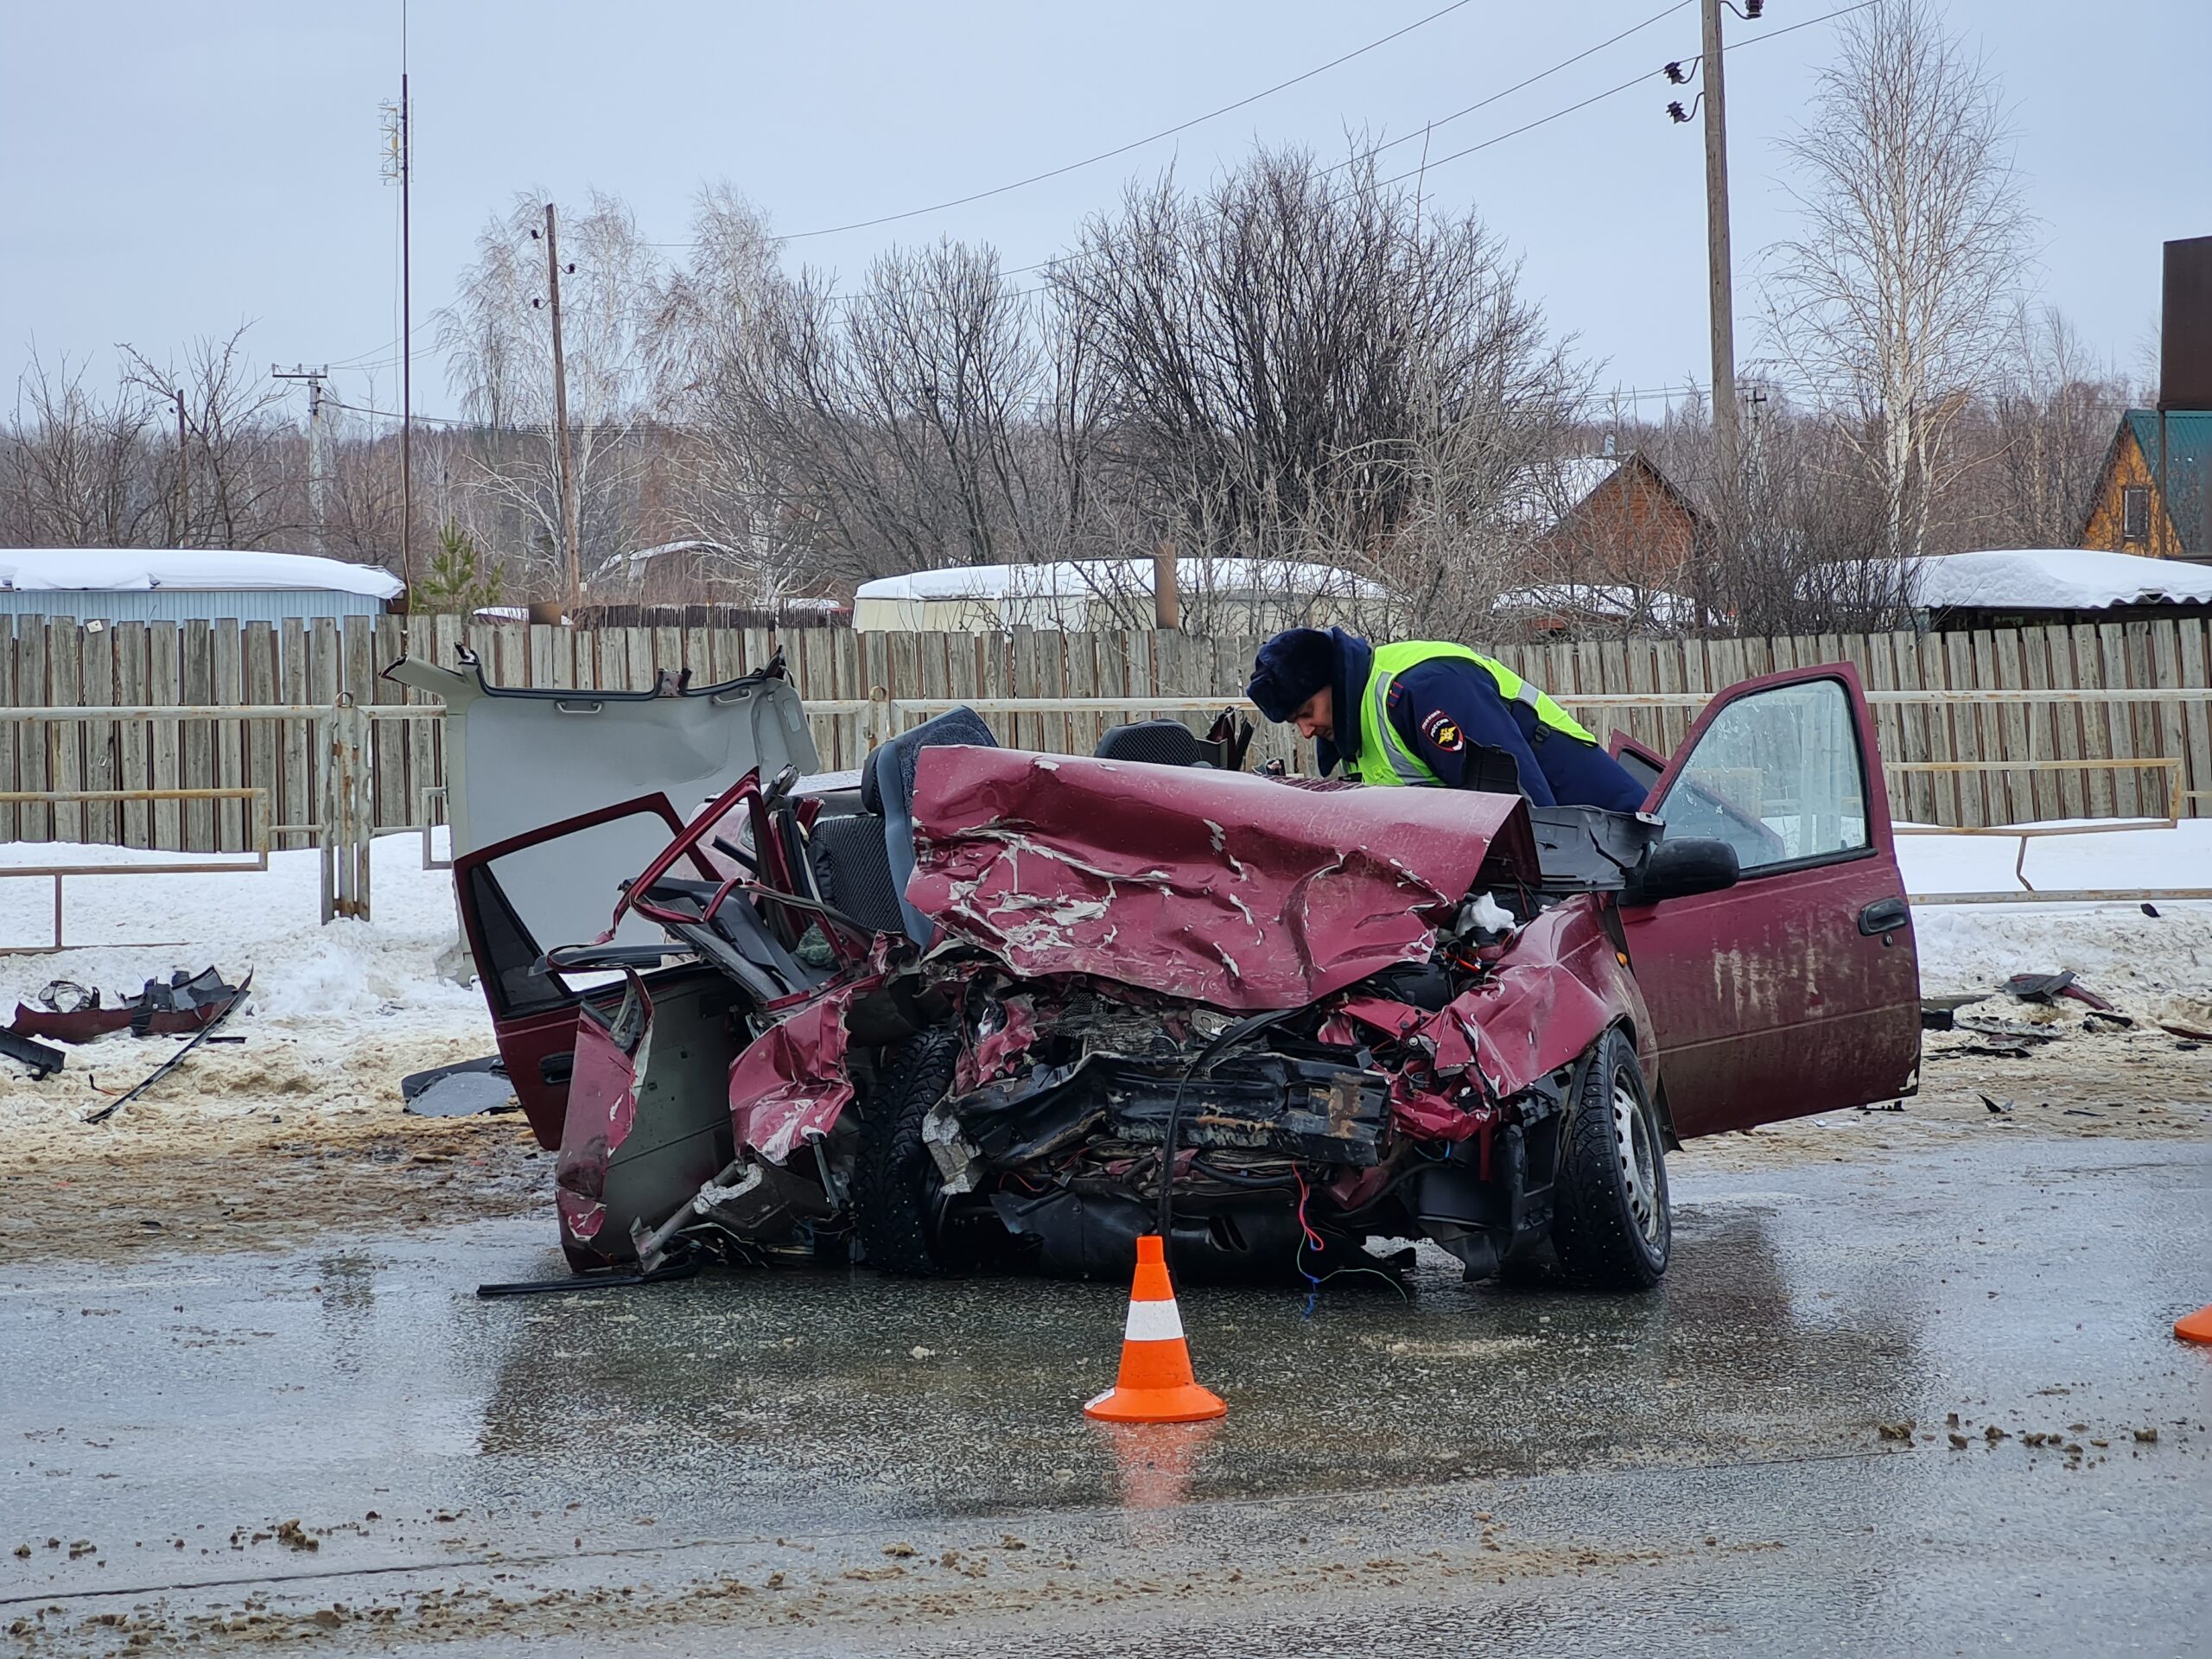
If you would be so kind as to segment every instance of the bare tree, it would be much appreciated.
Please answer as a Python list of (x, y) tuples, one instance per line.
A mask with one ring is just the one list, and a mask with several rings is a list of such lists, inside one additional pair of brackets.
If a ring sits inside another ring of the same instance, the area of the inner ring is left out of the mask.
[(1989, 410), (1996, 450), (1986, 543), (2009, 547), (2066, 547), (2076, 543), (2126, 392), (2110, 372), (2094, 360), (2061, 314), (2052, 308), (2023, 307), (2010, 319), (2011, 347)]
[(1263, 151), (1203, 194), (1183, 192), (1170, 176), (1129, 190), (1118, 211), (1088, 222), (1075, 252), (1050, 273), (1070, 340), (1082, 344), (1096, 392), (1084, 470), (1132, 540), (1167, 537), (1205, 554), (1272, 556), (1313, 550), (1392, 580), (1435, 625), (1440, 603), (1475, 603), (1508, 534), (1503, 516), (1513, 475), (1552, 448), (1573, 415), (1577, 380), (1501, 249), (1472, 215), (1427, 211), (1412, 192), (1383, 185), (1366, 156), (1329, 168), (1302, 150)]
[[(558, 431), (553, 419), (553, 365), (543, 242), (532, 237), (543, 226), (543, 194), (518, 194), (505, 217), (491, 221), (479, 237), (477, 259), (462, 275), (456, 300), (440, 321), (439, 338), (463, 412), (476, 422), (469, 483), (480, 499), (462, 519), (489, 548), (518, 556), (543, 587), (551, 576), (563, 543)], [(563, 218), (561, 234), (565, 273), (562, 294), (569, 423), (587, 574), (613, 555), (627, 551), (637, 456), (632, 435), (652, 387), (651, 323), (659, 272), (626, 205), (595, 192), (585, 213)]]
[(106, 402), (86, 388), (86, 366), (61, 358), (51, 365), (35, 353), (20, 380), (10, 430), (0, 448), (0, 512), (4, 512), (5, 540), (12, 544), (105, 547), (140, 545), (162, 519), (162, 507), (146, 465), (156, 414), (143, 392), (127, 386)]
[(244, 325), (226, 337), (202, 337), (188, 348), (182, 363), (159, 365), (136, 346), (120, 346), (125, 386), (149, 403), (156, 431), (160, 429), (161, 405), (181, 399), (184, 432), (168, 448), (156, 472), (156, 499), (163, 518), (162, 544), (175, 547), (253, 548), (296, 531), (303, 520), (304, 450), (295, 427), (284, 416), (284, 388), (252, 369), (243, 354)]
[(817, 584), (946, 565), (1027, 561), (1039, 555), (1061, 515), (1051, 473), (1055, 449), (1042, 435), (1051, 417), (1052, 378), (1033, 309), (1000, 274), (995, 251), (948, 242), (922, 250), (895, 250), (874, 262), (861, 289), (844, 297), (813, 272), (764, 285), (755, 325), (738, 334), (711, 376), (705, 414), (731, 442), (751, 442), (776, 503), (773, 516), (796, 578)]
[(1923, 553), (1933, 504), (1960, 471), (1947, 440), (1999, 347), (2031, 232), (2010, 158), (2010, 136), (1994, 79), (1943, 27), (1929, 0), (1883, 0), (1840, 24), (1841, 54), (1820, 78), (1808, 125), (1786, 143), (1801, 232), (1768, 251), (1774, 304), (1767, 326), (1776, 353), (1827, 399), (1834, 433), (1865, 468), (1882, 496), (1879, 552), (1900, 565)]

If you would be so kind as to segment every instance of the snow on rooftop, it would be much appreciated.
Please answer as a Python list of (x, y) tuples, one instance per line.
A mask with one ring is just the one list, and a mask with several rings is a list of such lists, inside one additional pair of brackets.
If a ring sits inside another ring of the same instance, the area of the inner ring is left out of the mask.
[[(1152, 594), (1155, 566), (1150, 556), (1129, 559), (955, 567), (875, 579), (858, 585), (857, 601), (944, 601), (1017, 598), (1071, 598)], [(1278, 559), (1211, 558), (1180, 561), (1177, 580), (1185, 591), (1219, 594), (1295, 592), (1376, 598), (1385, 596), (1382, 585), (1323, 563)]]
[(1516, 469), (1508, 480), (1503, 509), (1508, 520), (1532, 529), (1549, 528), (1574, 512), (1627, 463), (1632, 453), (1612, 455), (1559, 457)]
[(400, 580), (381, 568), (302, 554), (249, 550), (46, 548), (34, 549), (0, 548), (0, 589), (20, 591), (130, 592), (157, 589), (208, 590), (327, 590), (390, 601), (404, 590)]
[(1609, 584), (1557, 583), (1499, 593), (1491, 606), (1493, 612), (1560, 612), (1592, 617), (1647, 620), (1659, 626), (1695, 626), (1696, 608), (1694, 600), (1669, 591)]
[(2138, 604), (2212, 602), (2212, 566), (2091, 550), (2050, 549), (1985, 550), (1925, 557), (1915, 568), (1915, 604), (1927, 609), (1964, 607), (1996, 610), (2078, 610)]

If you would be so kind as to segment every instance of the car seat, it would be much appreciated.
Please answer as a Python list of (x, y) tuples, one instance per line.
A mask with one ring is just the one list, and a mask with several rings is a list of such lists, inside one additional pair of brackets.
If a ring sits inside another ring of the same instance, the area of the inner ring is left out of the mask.
[(975, 711), (962, 705), (880, 744), (869, 758), (861, 779), (861, 804), (866, 812), (880, 815), (886, 873), (909, 938), (925, 948), (934, 936), (935, 925), (906, 900), (905, 888), (914, 868), (912, 801), (917, 760), (923, 748), (943, 746), (1000, 747), (988, 726)]

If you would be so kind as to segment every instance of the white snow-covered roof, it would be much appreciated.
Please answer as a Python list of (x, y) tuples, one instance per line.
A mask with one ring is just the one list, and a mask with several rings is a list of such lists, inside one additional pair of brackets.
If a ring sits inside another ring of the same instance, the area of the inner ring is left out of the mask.
[(211, 590), (333, 590), (389, 601), (404, 591), (401, 581), (382, 568), (302, 554), (224, 550), (0, 549), (0, 589), (20, 591), (130, 592), (156, 589)]
[[(956, 567), (875, 579), (857, 587), (856, 601), (936, 601), (1071, 598), (1152, 594), (1155, 566), (1150, 556), (1128, 559)], [(1185, 591), (1224, 594), (1290, 592), (1379, 598), (1386, 592), (1380, 584), (1323, 563), (1279, 559), (1211, 558), (1183, 560), (1178, 565), (1178, 582)]]
[(1507, 519), (1531, 528), (1548, 528), (1571, 514), (1627, 463), (1630, 454), (1611, 455), (1560, 457), (1516, 469), (1507, 480), (1503, 508)]
[(1694, 626), (1696, 610), (1694, 600), (1669, 591), (1605, 584), (1560, 583), (1513, 590), (1499, 594), (1491, 607), (1495, 613), (1563, 612), (1593, 617), (1644, 620), (1666, 626)]
[(1920, 560), (1914, 569), (1914, 604), (1926, 609), (1960, 607), (1999, 610), (2072, 610), (2167, 602), (2212, 602), (2212, 566), (2092, 550), (2044, 549), (1986, 550), (1930, 556)]

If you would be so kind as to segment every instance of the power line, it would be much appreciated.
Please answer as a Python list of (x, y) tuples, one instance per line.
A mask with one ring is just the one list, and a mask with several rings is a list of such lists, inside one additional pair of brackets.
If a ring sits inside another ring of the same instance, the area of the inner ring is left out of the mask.
[(1459, 110), (1425, 124), (1422, 128), (1378, 144), (1324, 171), (1324, 176), (1373, 158), (1386, 150), (1425, 136), (1434, 128), (1444, 126), (1539, 82), (1632, 35), (1695, 3), (1695, 0), (1676, 0), (1675, 3), (1612, 36)]
[[(1452, 3), (1379, 38), (1300, 74), (1226, 105), (1155, 132), (1082, 159), (997, 187), (924, 207), (849, 223), (787, 234), (770, 239), (780, 243), (827, 236), (898, 222), (982, 200), (1068, 174), (1132, 151), (1247, 106), (1335, 68), (1420, 29), (1471, 3), (1471, 0), (1452, 0)], [(658, 247), (690, 247), (692, 243), (657, 243), (645, 245)]]
[[(1323, 170), (1323, 177), (1357, 165), (1389, 149), (1482, 108), (1544, 79), (1686, 8), (1694, 0), (1680, 1), (1611, 37), (1459, 111), (1436, 119), (1400, 138), (1384, 142)], [(1399, 183), (1544, 125), (1624, 92), (1664, 71), (1654, 70), (1642, 73), (1611, 88), (1496, 136), (1379, 181), (1381, 187)], [(1861, 0), (1859, 3), (1725, 48), (1731, 52), (1877, 4), (1879, 0)], [(1009, 269), (1001, 275), (1011, 276), (1052, 269), (1077, 256), (1059, 256), (1027, 266)]]

